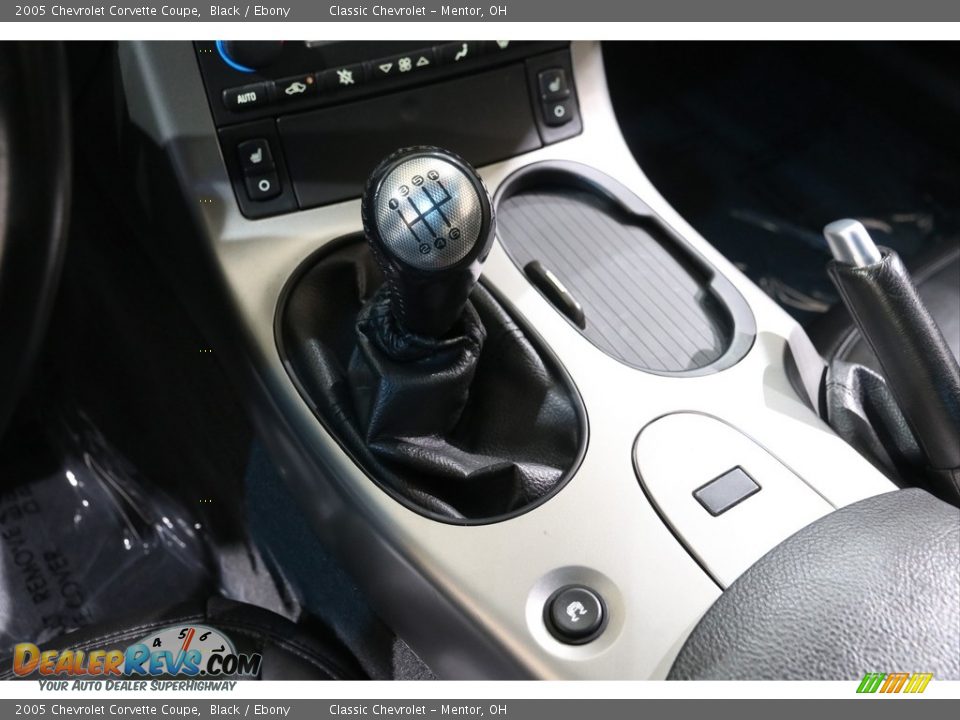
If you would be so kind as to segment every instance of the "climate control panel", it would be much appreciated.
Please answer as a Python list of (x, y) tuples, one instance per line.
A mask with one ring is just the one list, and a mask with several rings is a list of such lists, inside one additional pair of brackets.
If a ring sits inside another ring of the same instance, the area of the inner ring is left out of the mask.
[(374, 161), (391, 148), (420, 144), (437, 144), (450, 148), (475, 165), (489, 164), (579, 134), (582, 130), (567, 42), (461, 41), (430, 43), (412, 41), (370, 42), (213, 41), (195, 44), (211, 110), (240, 208), (247, 217), (258, 218), (358, 197)]

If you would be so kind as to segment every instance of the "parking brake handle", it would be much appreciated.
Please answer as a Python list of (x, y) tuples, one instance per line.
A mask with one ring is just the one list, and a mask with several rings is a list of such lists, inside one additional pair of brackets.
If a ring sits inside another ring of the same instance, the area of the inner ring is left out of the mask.
[(960, 368), (941, 332), (922, 301), (908, 272), (896, 252), (876, 246), (864, 226), (856, 220), (844, 219), (828, 224), (823, 231), (835, 259), (828, 265), (828, 273), (864, 338), (878, 359), (889, 387), (926, 458), (928, 475), (938, 488), (956, 501), (960, 496)]

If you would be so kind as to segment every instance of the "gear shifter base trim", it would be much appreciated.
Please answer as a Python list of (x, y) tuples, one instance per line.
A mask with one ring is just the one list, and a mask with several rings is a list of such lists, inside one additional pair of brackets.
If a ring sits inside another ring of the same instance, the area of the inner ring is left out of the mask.
[(383, 278), (361, 236), (354, 235), (328, 245), (309, 257), (291, 277), (280, 298), (275, 325), (276, 343), (292, 381), (327, 431), (378, 486), (407, 507), (434, 520), (464, 525), (487, 524), (512, 518), (545, 502), (577, 471), (585, 451), (587, 433), (586, 416), (581, 399), (567, 374), (532, 329), (515, 321), (500, 301), (482, 284), (475, 287), (461, 319), (442, 339), (397, 333), (383, 303)]

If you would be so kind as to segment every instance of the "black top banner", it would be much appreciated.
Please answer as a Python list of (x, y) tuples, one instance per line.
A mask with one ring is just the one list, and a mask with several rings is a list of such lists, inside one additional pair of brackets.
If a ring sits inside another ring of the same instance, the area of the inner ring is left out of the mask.
[(433, 1), (383, 0), (379, 2), (348, 0), (338, 3), (313, 0), (268, 0), (258, 3), (227, 4), (178, 0), (167, 2), (142, 1), (100, 2), (93, 0), (61, 0), (54, 2), (28, 1), (0, 6), (0, 21), (55, 22), (385, 22), (671, 22), (694, 21), (718, 22), (940, 22), (960, 20), (960, 3), (955, 0), (770, 0), (492, 0), (441, 2)]

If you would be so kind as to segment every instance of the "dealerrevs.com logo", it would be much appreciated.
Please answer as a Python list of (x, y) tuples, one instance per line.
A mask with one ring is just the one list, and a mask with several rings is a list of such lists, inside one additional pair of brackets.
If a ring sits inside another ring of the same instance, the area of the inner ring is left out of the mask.
[(899, 672), (897, 673), (866, 673), (859, 685), (856, 692), (870, 694), (874, 693), (891, 694), (903, 693), (910, 694), (922, 694), (933, 677), (933, 673), (915, 673)]
[[(259, 675), (262, 656), (258, 653), (242, 654), (237, 652), (233, 643), (223, 632), (205, 625), (187, 625), (183, 626), (170, 626), (148, 635), (125, 648), (82, 650), (42, 650), (34, 643), (21, 643), (14, 646), (13, 671), (18, 677), (26, 677), (36, 673), (40, 678), (101, 679), (108, 680), (120, 678), (154, 677), (218, 678)], [(115, 683), (110, 683), (118, 689), (126, 689)]]

